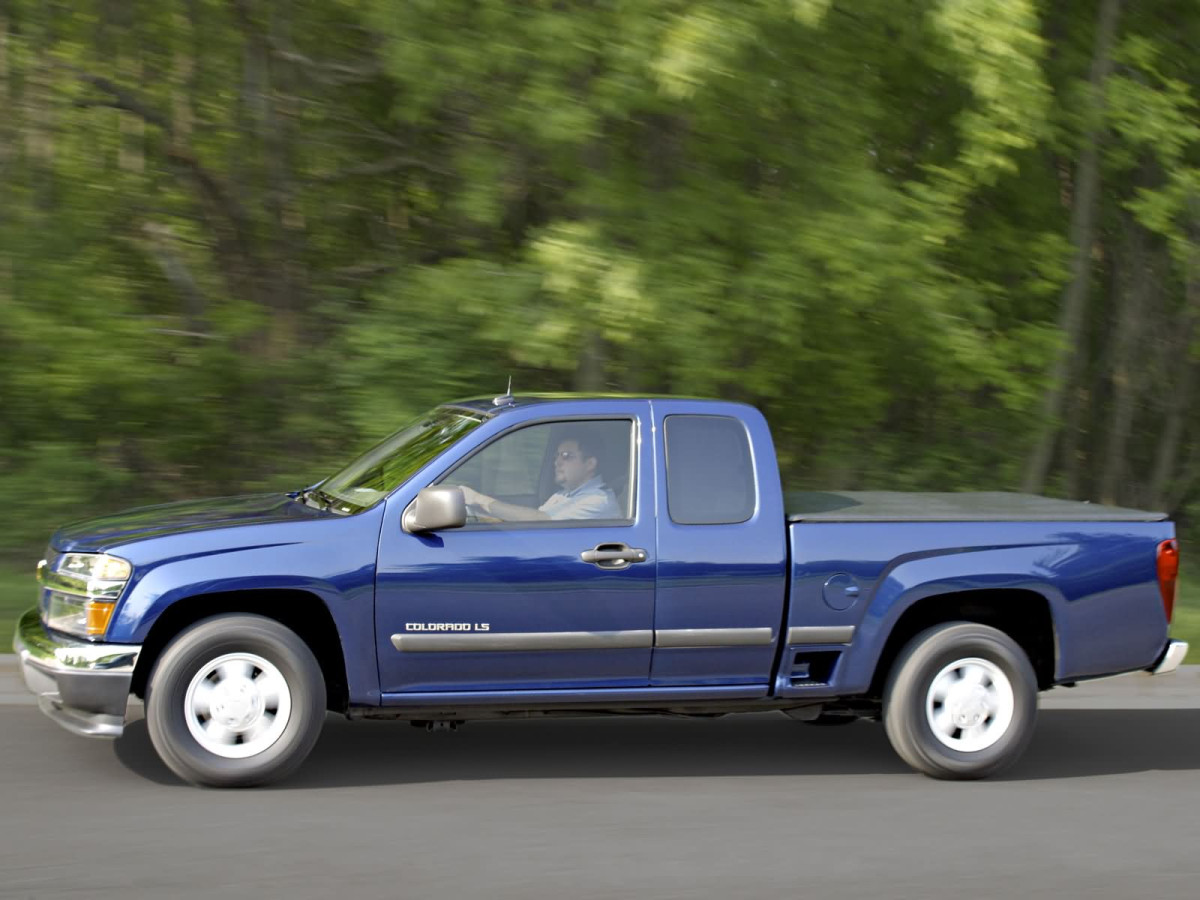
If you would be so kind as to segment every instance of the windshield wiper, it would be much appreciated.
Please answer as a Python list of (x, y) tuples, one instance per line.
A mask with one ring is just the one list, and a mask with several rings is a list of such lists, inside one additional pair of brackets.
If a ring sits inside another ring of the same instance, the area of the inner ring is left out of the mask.
[(313, 490), (317, 498), (325, 503), (325, 510), (336, 513), (340, 515), (350, 515), (353, 511), (353, 504), (318, 488)]
[(320, 509), (324, 509), (326, 505), (316, 498), (317, 491), (311, 487), (300, 491), (295, 495), (297, 499), (306, 504)]
[(301, 501), (324, 511), (328, 511), (347, 516), (350, 512), (335, 505), (341, 502), (337, 498), (318, 488), (308, 488), (299, 492), (298, 497)]

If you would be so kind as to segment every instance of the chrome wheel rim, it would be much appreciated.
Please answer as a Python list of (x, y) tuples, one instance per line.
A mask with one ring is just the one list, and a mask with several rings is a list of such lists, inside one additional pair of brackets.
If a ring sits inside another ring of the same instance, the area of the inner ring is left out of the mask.
[(243, 759), (264, 752), (280, 738), (290, 719), (291, 697), (286, 681), (275, 664), (256, 654), (241, 652), (222, 655), (202, 665), (189, 684), (184, 700), (186, 725), (194, 739), (207, 751), (227, 759)]
[(978, 752), (991, 746), (1003, 737), (1011, 724), (1015, 710), (1014, 692), (1008, 677), (995, 663), (985, 659), (972, 657), (958, 660), (947, 665), (933, 678), (928, 691), (925, 705), (928, 724), (935, 738), (945, 746), (960, 752)]

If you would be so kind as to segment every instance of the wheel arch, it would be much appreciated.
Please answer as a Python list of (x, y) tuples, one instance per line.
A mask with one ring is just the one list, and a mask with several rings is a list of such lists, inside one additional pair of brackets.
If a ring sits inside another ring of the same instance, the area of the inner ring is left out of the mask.
[(175, 601), (159, 615), (145, 638), (134, 671), (130, 692), (144, 699), (146, 684), (150, 673), (163, 651), (173, 638), (195, 623), (219, 614), (234, 613), (260, 615), (273, 620), (295, 632), (313, 653), (319, 663), (326, 687), (327, 709), (344, 713), (348, 707), (348, 684), (345, 658), (337, 627), (329, 610), (320, 597), (308, 591), (293, 589), (255, 589), (192, 595)]
[(931, 595), (916, 601), (903, 612), (891, 630), (876, 663), (870, 687), (871, 696), (881, 696), (888, 674), (900, 653), (912, 638), (929, 627), (954, 621), (972, 622), (993, 627), (1011, 637), (1028, 656), (1037, 677), (1038, 690), (1044, 690), (1054, 684), (1058, 651), (1058, 641), (1050, 601), (1042, 594), (1030, 589), (1003, 588), (999, 589), (971, 589)]

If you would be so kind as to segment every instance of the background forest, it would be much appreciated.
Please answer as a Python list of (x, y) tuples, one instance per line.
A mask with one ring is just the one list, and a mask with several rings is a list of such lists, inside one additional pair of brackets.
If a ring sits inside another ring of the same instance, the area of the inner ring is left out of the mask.
[(717, 395), (757, 404), (771, 419), (791, 487), (1022, 490), (1170, 511), (1186, 530), (1200, 523), (1200, 8), (1192, 0), (211, 0), (0, 0), (0, 553), (27, 563), (57, 525), (99, 511), (179, 498), (305, 486), (435, 402), (502, 390), (510, 373), (517, 391), (608, 390)]

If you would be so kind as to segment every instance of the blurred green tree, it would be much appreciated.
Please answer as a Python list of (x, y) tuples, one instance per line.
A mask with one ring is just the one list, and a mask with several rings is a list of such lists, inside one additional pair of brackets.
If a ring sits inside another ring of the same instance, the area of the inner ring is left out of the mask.
[(421, 410), (450, 397), (500, 391), (511, 374), (518, 390), (625, 390), (726, 396), (760, 405), (773, 421), (788, 482), (817, 487), (1032, 489), (1188, 513), (1200, 504), (1198, 117), (1200, 10), (1185, 0), (1124, 4), (1116, 0), (607, 0), (563, 3), (546, 0), (177, 0), (150, 2), (4, 0), (0, 13), (0, 498), (11, 513), (0, 533), (0, 553), (37, 547), (57, 523), (111, 506), (304, 485)]

